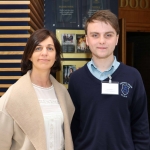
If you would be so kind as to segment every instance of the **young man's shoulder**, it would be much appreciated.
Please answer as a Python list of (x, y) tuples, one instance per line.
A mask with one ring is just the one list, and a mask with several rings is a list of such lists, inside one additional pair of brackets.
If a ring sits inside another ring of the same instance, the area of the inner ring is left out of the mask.
[(128, 73), (129, 74), (140, 74), (138, 70), (134, 67), (126, 65), (127, 64), (120, 63), (121, 67), (121, 68), (123, 71)]
[(78, 69), (72, 73), (69, 80), (69, 85), (70, 83), (76, 85), (77, 83), (77, 85), (83, 82), (83, 80), (86, 80), (87, 78), (87, 73), (88, 71), (86, 63), (84, 66)]
[(87, 68), (87, 64), (85, 64), (85, 65), (81, 67), (76, 70), (71, 74), (71, 78), (84, 76), (86, 74)]
[(75, 76), (80, 75), (85, 73), (85, 69), (87, 68), (87, 64), (85, 64), (85, 65), (79, 68), (73, 72), (71, 76)]

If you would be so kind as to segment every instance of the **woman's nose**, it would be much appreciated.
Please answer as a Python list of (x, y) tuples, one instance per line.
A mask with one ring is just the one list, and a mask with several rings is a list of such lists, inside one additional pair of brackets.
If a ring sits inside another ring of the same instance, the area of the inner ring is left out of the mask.
[(44, 47), (42, 50), (42, 55), (47, 55), (48, 51), (47, 48)]

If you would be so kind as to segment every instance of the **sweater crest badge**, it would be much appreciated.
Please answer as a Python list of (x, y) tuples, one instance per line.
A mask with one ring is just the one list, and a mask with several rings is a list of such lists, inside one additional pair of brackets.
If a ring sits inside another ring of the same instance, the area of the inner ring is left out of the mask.
[(126, 82), (121, 82), (120, 85), (122, 85), (121, 90), (121, 96), (126, 97), (127, 97), (127, 96), (129, 93), (129, 89), (133, 87), (128, 83)]

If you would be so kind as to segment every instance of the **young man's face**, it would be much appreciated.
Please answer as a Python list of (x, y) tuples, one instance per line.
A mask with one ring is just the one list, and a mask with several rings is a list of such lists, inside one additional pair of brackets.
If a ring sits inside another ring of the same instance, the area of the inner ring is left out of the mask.
[(93, 59), (105, 59), (113, 57), (113, 52), (118, 42), (118, 37), (119, 37), (116, 32), (114, 28), (108, 23), (103, 22), (95, 20), (94, 22), (88, 24), (87, 30), (86, 43), (89, 47), (92, 53)]

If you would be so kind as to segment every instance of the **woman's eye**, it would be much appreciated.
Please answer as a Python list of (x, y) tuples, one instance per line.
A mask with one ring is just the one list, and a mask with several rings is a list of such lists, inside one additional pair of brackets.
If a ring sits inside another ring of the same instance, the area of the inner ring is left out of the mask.
[(40, 47), (37, 47), (34, 49), (38, 51), (43, 49)]
[(51, 47), (46, 48), (50, 51), (52, 51), (54, 49)]

